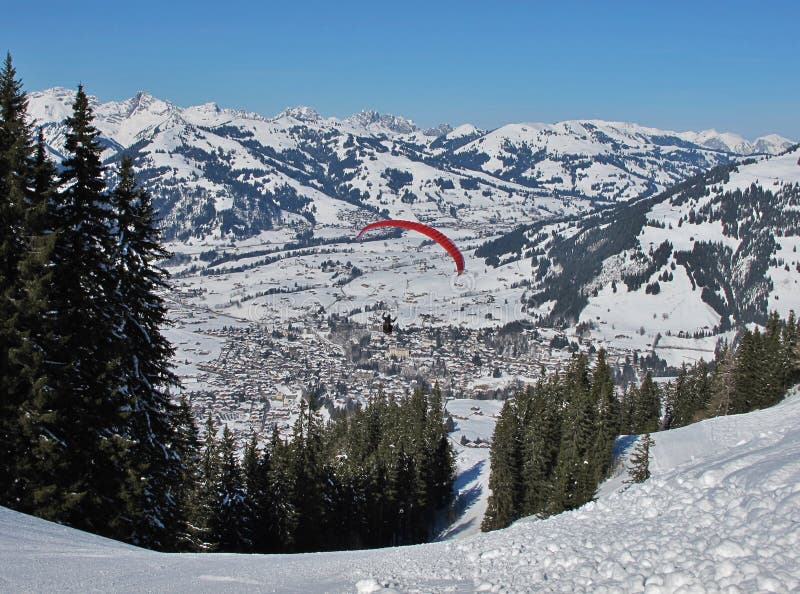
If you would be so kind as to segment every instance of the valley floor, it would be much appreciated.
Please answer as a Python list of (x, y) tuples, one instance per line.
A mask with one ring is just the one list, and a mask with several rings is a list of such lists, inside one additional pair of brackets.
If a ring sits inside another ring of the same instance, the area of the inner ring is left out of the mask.
[(650, 481), (626, 488), (619, 476), (605, 485), (598, 500), (578, 510), (544, 520), (524, 519), (506, 530), (424, 545), (382, 550), (275, 556), (220, 554), (160, 554), (127, 546), (0, 508), (0, 592), (86, 592), (90, 591), (139, 592), (472, 592), (479, 591), (508, 592), (791, 592), (800, 589), (800, 396), (797, 390), (782, 403), (770, 409), (743, 415), (719, 418), (655, 435)]

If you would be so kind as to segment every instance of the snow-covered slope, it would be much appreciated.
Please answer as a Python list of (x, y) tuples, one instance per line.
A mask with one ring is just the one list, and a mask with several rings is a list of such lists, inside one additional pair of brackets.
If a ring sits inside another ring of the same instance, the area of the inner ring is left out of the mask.
[(769, 311), (777, 310), (784, 317), (800, 307), (800, 147), (784, 154), (721, 167), (656, 196), (580, 218), (535, 226), (484, 246), (475, 253), (500, 270), (513, 263), (533, 270), (533, 279), (523, 298), (531, 315), (558, 324), (564, 321), (584, 325), (595, 346), (608, 341), (653, 351), (673, 365), (680, 365), (689, 349), (709, 360), (719, 335), (740, 324), (764, 323)]
[(219, 554), (159, 554), (131, 547), (0, 508), (0, 590), (12, 592), (160, 591), (181, 592), (474, 592), (479, 591), (570, 592), (792, 592), (800, 588), (800, 398), (797, 392), (774, 408), (743, 415), (719, 418), (655, 435), (650, 481), (610, 492), (583, 508), (544, 520), (525, 519), (502, 531), (426, 545), (382, 550), (278, 556)]

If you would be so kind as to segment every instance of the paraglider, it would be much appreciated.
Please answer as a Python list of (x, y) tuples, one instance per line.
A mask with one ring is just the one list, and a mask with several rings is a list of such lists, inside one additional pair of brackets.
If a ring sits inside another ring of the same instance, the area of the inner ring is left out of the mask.
[(398, 227), (416, 231), (421, 233), (431, 238), (446, 250), (454, 261), (456, 266), (457, 274), (460, 276), (464, 269), (464, 257), (454, 243), (442, 233), (432, 227), (418, 222), (398, 219), (392, 219), (373, 222), (363, 227), (356, 237), (356, 239), (360, 239), (363, 234), (373, 229), (381, 227)]
[(388, 335), (391, 335), (393, 330), (393, 325), (397, 320), (397, 318), (392, 318), (390, 314), (386, 313), (383, 317), (383, 332)]

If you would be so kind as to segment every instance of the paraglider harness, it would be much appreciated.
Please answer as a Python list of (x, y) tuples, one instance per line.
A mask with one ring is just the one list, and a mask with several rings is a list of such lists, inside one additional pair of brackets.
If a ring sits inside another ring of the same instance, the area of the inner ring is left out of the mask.
[(393, 330), (393, 325), (397, 320), (397, 318), (392, 319), (391, 315), (387, 313), (383, 317), (383, 332), (388, 335), (391, 335)]

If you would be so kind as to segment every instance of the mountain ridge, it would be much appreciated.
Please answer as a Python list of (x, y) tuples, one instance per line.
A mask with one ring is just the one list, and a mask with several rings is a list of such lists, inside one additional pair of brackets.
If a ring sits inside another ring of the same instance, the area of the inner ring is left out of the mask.
[[(216, 102), (180, 107), (172, 102), (158, 98), (146, 91), (140, 90), (130, 98), (116, 101), (101, 102), (97, 97), (89, 95), (91, 107), (133, 104), (137, 105), (155, 103), (164, 104), (175, 110), (190, 110), (211, 107), (218, 112), (246, 114), (250, 117), (270, 120), (289, 115), (301, 120), (316, 121), (324, 120), (355, 123), (364, 127), (379, 123), (388, 130), (397, 134), (410, 134), (414, 132), (422, 132), (430, 136), (438, 137), (465, 126), (475, 128), (472, 124), (466, 122), (458, 125), (443, 123), (423, 129), (418, 127), (412, 119), (390, 114), (384, 114), (372, 109), (365, 109), (344, 118), (324, 117), (314, 108), (306, 105), (290, 106), (273, 116), (268, 116), (249, 111), (232, 108), (221, 108)], [(750, 141), (735, 132), (719, 132), (713, 128), (697, 131), (673, 131), (626, 121), (604, 120), (593, 118), (574, 118), (553, 123), (531, 122), (522, 122), (501, 125), (491, 131), (514, 125), (524, 126), (543, 127), (573, 122), (600, 122), (616, 125), (626, 125), (673, 135), (707, 148), (717, 149), (742, 155), (759, 154), (777, 154), (796, 142), (775, 133), (766, 134)], [(66, 104), (74, 100), (75, 91), (64, 87), (52, 87), (47, 89), (29, 92), (28, 96), (36, 102), (41, 97), (49, 95), (61, 98)], [(63, 111), (64, 118), (69, 112)]]
[[(345, 119), (325, 118), (308, 106), (289, 108), (273, 117), (207, 104), (182, 108), (141, 91), (128, 100), (104, 103), (91, 99), (107, 165), (113, 165), (123, 152), (132, 156), (139, 178), (155, 199), (167, 238), (224, 237), (245, 238), (288, 222), (302, 229), (353, 231), (354, 222), (382, 216), (410, 218), (446, 226), (454, 222), (477, 229), (498, 224), (498, 231), (553, 216), (594, 210), (596, 203), (613, 203), (656, 192), (711, 167), (737, 159), (740, 155), (695, 145), (676, 135), (632, 124), (584, 120), (553, 124), (516, 124), (485, 132), (470, 125), (421, 130), (410, 120), (367, 110)], [(73, 92), (62, 88), (29, 93), (29, 113), (42, 127), (52, 155), (63, 159), (64, 119), (69, 113)]]

